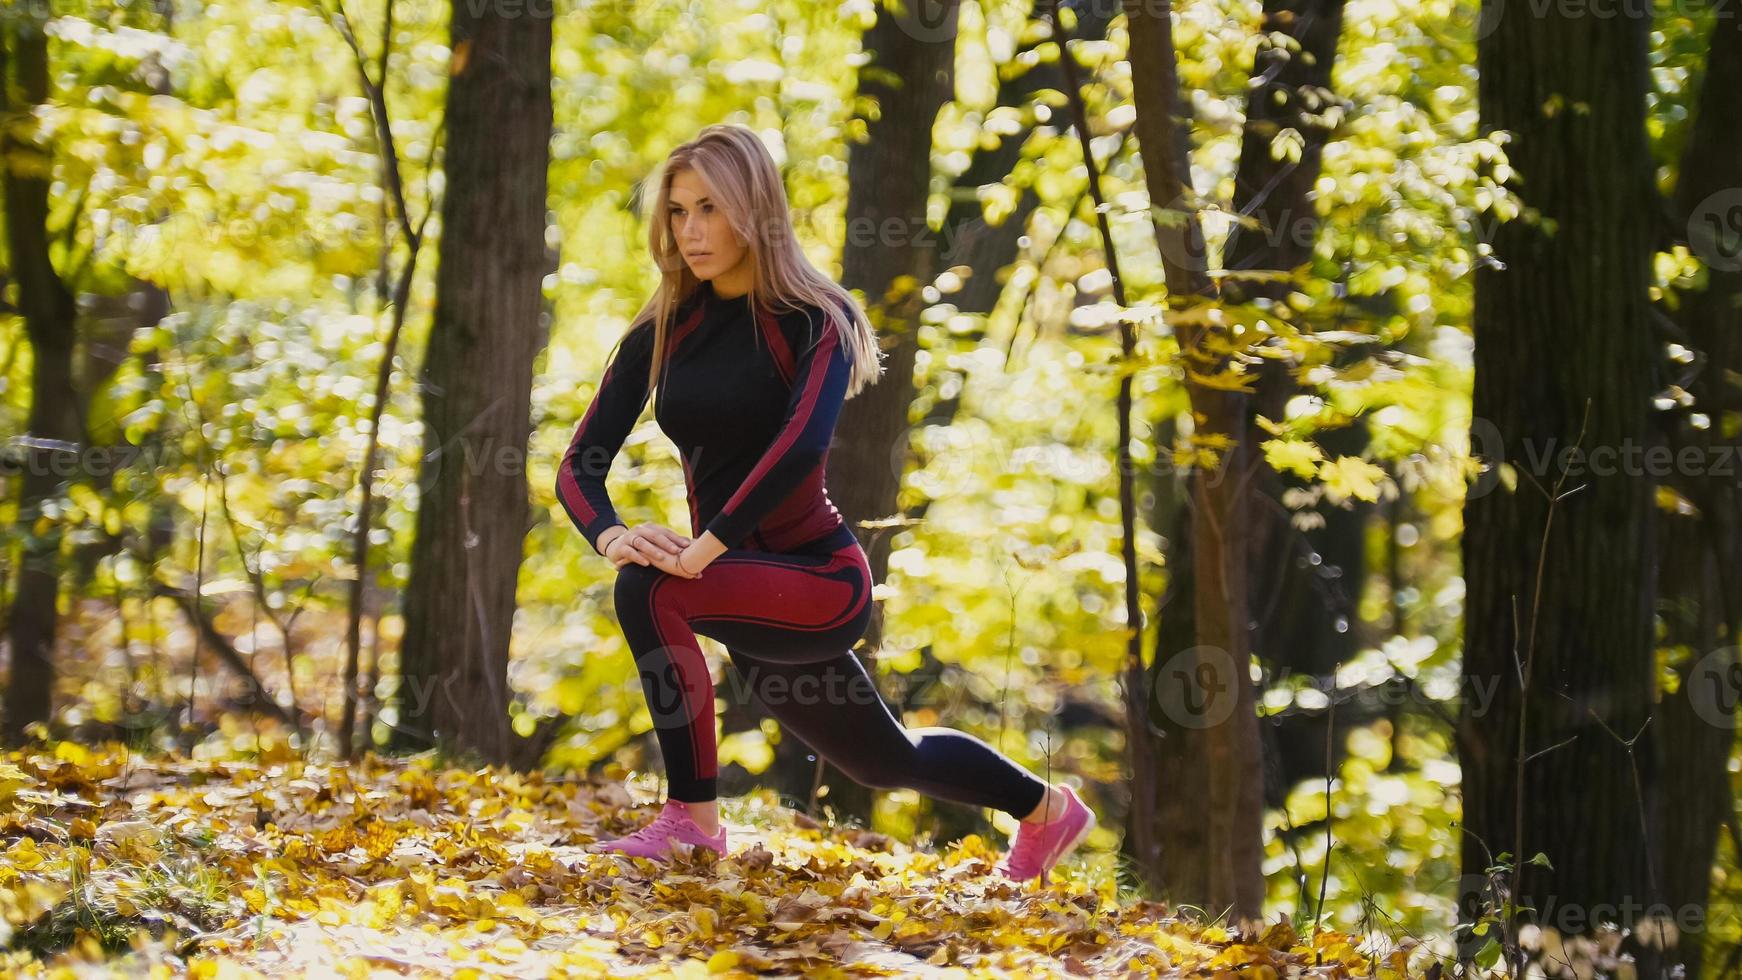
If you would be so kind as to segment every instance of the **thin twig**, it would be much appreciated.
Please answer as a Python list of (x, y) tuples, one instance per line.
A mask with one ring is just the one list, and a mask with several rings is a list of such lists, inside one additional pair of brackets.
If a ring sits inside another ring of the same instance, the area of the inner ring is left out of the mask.
[[(1514, 830), (1509, 892), (1512, 906), (1503, 919), (1508, 946), (1509, 967), (1521, 974), (1525, 965), (1518, 939), (1519, 880), (1523, 862), (1525, 778), (1526, 764), (1542, 751), (1526, 757), (1527, 730), (1537, 627), (1539, 620), (1549, 541), (1558, 504), (1566, 496), (1560, 491), (1569, 473), (1564, 468), (1556, 478), (1553, 494), (1549, 495), (1548, 508), (1538, 556), (1529, 628), (1523, 659), (1517, 732), (1514, 789)], [(1591, 400), (1587, 398), (1575, 449), (1582, 445), (1591, 410)], [(1514, 611), (1513, 622), (1516, 645), (1517, 615)], [(1519, 658), (1515, 645), (1514, 660)], [(1551, 746), (1546, 752), (1560, 746)]]
[(1334, 758), (1334, 742), (1336, 702), (1332, 700), (1327, 713), (1325, 743), (1325, 799), (1326, 807), (1325, 830), (1325, 850), (1320, 887), (1314, 923), (1314, 949), (1319, 950), (1317, 939), (1324, 916), (1330, 861), (1333, 845), (1333, 828), (1332, 789), (1335, 769)]

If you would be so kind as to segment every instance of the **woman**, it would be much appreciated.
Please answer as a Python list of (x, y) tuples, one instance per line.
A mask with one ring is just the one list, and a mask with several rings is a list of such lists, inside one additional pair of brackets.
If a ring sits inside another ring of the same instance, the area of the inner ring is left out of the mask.
[[(782, 727), (867, 787), (913, 788), (939, 799), (1006, 810), (1020, 820), (1015, 843), (998, 868), (1017, 881), (1042, 876), (1095, 826), (1095, 816), (1070, 787), (1041, 781), (977, 737), (945, 728), (905, 729), (882, 700), (859, 660), (849, 652), (870, 622), (872, 581), (866, 555), (824, 490), (824, 467), (841, 405), (883, 371), (874, 330), (849, 293), (813, 268), (796, 243), (784, 190), (773, 158), (750, 128), (715, 124), (672, 152), (658, 172), (648, 223), (650, 249), (662, 272), (661, 284), (619, 344), (560, 466), (557, 495), (590, 544), (616, 566), (615, 610), (636, 661), (668, 776), (668, 798), (658, 818), (632, 835), (596, 845), (599, 849), (662, 860), (676, 841), (727, 853), (716, 802), (717, 762), (712, 680), (696, 634), (716, 638)], [(605, 476), (652, 390), (656, 421), (681, 452), (693, 539), (653, 522), (629, 527), (619, 520), (606, 493)]]

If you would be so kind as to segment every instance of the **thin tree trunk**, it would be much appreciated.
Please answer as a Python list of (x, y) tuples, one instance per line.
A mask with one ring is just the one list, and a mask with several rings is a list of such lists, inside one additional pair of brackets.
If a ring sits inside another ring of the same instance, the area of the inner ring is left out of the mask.
[[(1246, 395), (1199, 384), (1188, 377), (1187, 392), (1198, 426), (1194, 440), (1224, 440), (1215, 468), (1194, 467), (1191, 477), (1194, 607), (1197, 646), (1173, 656), (1163, 670), (1178, 669), (1180, 680), (1153, 693), (1180, 717), (1185, 735), (1166, 751), (1185, 753), (1183, 765), (1203, 766), (1207, 792), (1194, 818), (1207, 828), (1162, 825), (1159, 854), (1146, 855), (1148, 872), (1154, 877), (1159, 866), (1172, 900), (1205, 906), (1236, 921), (1261, 919), (1263, 901), (1261, 763), (1254, 688), (1250, 676), (1246, 558), (1239, 502), (1248, 451), (1243, 434)], [(1154, 226), (1163, 261), (1170, 310), (1176, 313), (1212, 300), (1200, 225), (1193, 210), (1188, 161), (1189, 105), (1181, 97), (1171, 26), (1171, 4), (1128, 1), (1127, 8), (1135, 120), (1153, 216), (1164, 210), (1185, 210), (1183, 220), (1155, 220)], [(1226, 368), (1227, 356), (1210, 353), (1212, 333), (1189, 318), (1174, 317), (1174, 330), (1182, 358), (1193, 372), (1211, 374)], [(1198, 839), (1200, 831), (1208, 837), (1198, 856), (1184, 854), (1169, 842)], [(1134, 732), (1143, 724), (1138, 716), (1127, 723)]]
[[(1225, 245), (1224, 301), (1236, 303), (1262, 298), (1279, 300), (1294, 286), (1285, 281), (1240, 278), (1239, 273), (1292, 272), (1309, 263), (1321, 227), (1313, 192), (1322, 171), (1321, 159), (1341, 102), (1330, 89), (1343, 19), (1344, 0), (1267, 0), (1246, 100), (1241, 151), (1232, 202), (1236, 213), (1252, 222), (1235, 224)], [(1257, 366), (1244, 430), (1248, 453), (1242, 524), (1246, 530), (1253, 654), (1275, 674), (1302, 674), (1333, 683), (1336, 666), (1352, 657), (1357, 649), (1356, 605), (1365, 575), (1364, 541), (1373, 505), (1357, 501), (1347, 508), (1327, 504), (1319, 509), (1325, 524), (1310, 531), (1293, 526), (1283, 495), (1305, 481), (1273, 470), (1257, 447), (1269, 436), (1257, 419), (1284, 419), (1288, 402), (1301, 391), (1292, 362), (1264, 357)], [(1324, 772), (1325, 713), (1300, 711), (1262, 722), (1265, 804), (1281, 807), (1290, 786)], [(1323, 434), (1319, 441), (1334, 455), (1358, 455), (1367, 443), (1364, 422)], [(1355, 710), (1338, 713), (1338, 731), (1372, 721)], [(1296, 155), (1275, 152), (1276, 142), (1292, 133), (1299, 141)]]
[[(1133, 381), (1130, 372), (1120, 373), (1116, 400), (1118, 501), (1121, 524), (1121, 559), (1125, 574), (1126, 652), (1121, 682), (1127, 728), (1126, 749), (1131, 775), (1131, 799), (1150, 800), (1154, 794), (1155, 763), (1147, 732), (1148, 699), (1142, 652), (1142, 615), (1136, 547), (1137, 527), (1135, 482), (1136, 470), (1130, 448), (1132, 443)], [(1083, 101), (1077, 63), (1061, 24), (1056, 0), (1048, 0), (1050, 32), (1060, 48), (1060, 59), (1073, 128), (1086, 169), (1088, 197), (1093, 206), (1114, 302), (1121, 307), (1130, 306), (1101, 183), (1101, 166), (1094, 152), (1089, 114)], [(1127, 318), (1118, 320), (1121, 359), (1131, 360), (1136, 350), (1136, 326)]]
[[(0, 148), (7, 243), (33, 358), (31, 400), (17, 523), (23, 546), (9, 624), (11, 664), (0, 725), (0, 741), (12, 746), (24, 741), (26, 725), (51, 722), (56, 671), (53, 655), (56, 634), (62, 530), (54, 518), (41, 522), (44, 504), (63, 492), (69, 454), (82, 453), (84, 436), (71, 374), (77, 311), (73, 297), (52, 264), (48, 228), (52, 146), (42, 144), (30, 110), (49, 99), (50, 82), (44, 7), (38, 5), (0, 20), (0, 117), (8, 122), (0, 131)], [(13, 91), (25, 101), (15, 107), (9, 100)]]
[[(1321, 158), (1339, 102), (1330, 89), (1345, 0), (1267, 0), (1248, 94), (1233, 206), (1257, 226), (1235, 225), (1224, 250), (1230, 272), (1291, 272), (1310, 261), (1320, 226), (1313, 190), (1321, 174)], [(1283, 478), (1255, 450), (1246, 506), (1255, 654), (1279, 668), (1322, 675), (1354, 653), (1353, 600), (1360, 592), (1363, 529), (1371, 505), (1358, 505), (1353, 511), (1325, 507), (1326, 525), (1316, 533), (1292, 528), (1281, 494), (1293, 482)], [(1269, 436), (1257, 423), (1257, 416), (1282, 420), (1288, 401), (1301, 391), (1291, 363), (1266, 357), (1258, 367), (1246, 428), (1247, 443), (1254, 447)], [(1224, 300), (1279, 299), (1292, 287), (1287, 282), (1243, 280), (1236, 275), (1224, 287)], [(1363, 431), (1353, 426), (1325, 435), (1325, 442), (1338, 441), (1338, 453), (1358, 453), (1365, 441)], [(1298, 158), (1273, 152), (1274, 141), (1290, 130), (1300, 138)], [(1307, 555), (1326, 557), (1335, 552), (1336, 562), (1307, 563)], [(1317, 757), (1310, 772), (1322, 773), (1323, 758)]]
[(507, 667), (517, 581), (529, 516), (526, 460), (533, 362), (543, 308), (541, 282), (552, 264), (545, 244), (547, 173), (552, 125), (550, 16), (532, 11), (455, 1), (452, 7), (451, 40), (453, 59), (445, 116), (448, 133), (436, 302), (426, 361), (421, 372), (426, 452), (420, 477), (420, 502), (407, 591), (396, 746), (456, 746), (496, 763), (511, 764)]
[[(887, 571), (888, 533), (860, 528), (856, 523), (894, 515), (901, 474), (892, 461), (902, 461), (909, 431), (907, 411), (914, 397), (913, 370), (918, 349), (918, 317), (925, 304), (919, 290), (942, 271), (938, 236), (926, 223), (931, 174), (931, 122), (953, 90), (957, 4), (952, 0), (921, 0), (907, 16), (895, 16), (879, 6), (879, 18), (862, 43), (874, 60), (860, 69), (859, 99), (875, 99), (878, 107), (865, 122), (866, 138), (850, 142), (846, 245), (843, 254), (842, 285), (862, 291), (887, 355), (883, 379), (846, 403), (838, 429), (844, 452), (831, 458), (831, 496), (864, 541), (876, 579)], [(881, 642), (881, 614), (872, 622), (869, 647)]]
[[(374, 472), (379, 449), (380, 421), (391, 394), (390, 379), (407, 317), (411, 293), (429, 214), (414, 223), (409, 210), (385, 90), (394, 26), (394, 0), (386, 0), (378, 64), (372, 77), (366, 56), (341, 5), (332, 16), (352, 53), (359, 84), (370, 104), (382, 174), (384, 209), (380, 283), (385, 286), (392, 248), (392, 228), (386, 222), (385, 202), (390, 201), (399, 232), (406, 241), (407, 253), (388, 302), (391, 313), (386, 342), (377, 371), (374, 395), (370, 408), (369, 434), (359, 477), (360, 502), (352, 542), (353, 575), (347, 596), (346, 658), (342, 676), (343, 694), (338, 738), (342, 755), (350, 760), (358, 749), (355, 736), (358, 708), (357, 678), (361, 654), (361, 626), (366, 586), (369, 573), (368, 556), (374, 494)], [(369, 735), (365, 726), (365, 746)]]
[[(1144, 689), (1150, 693), (1140, 731), (1138, 718), (1127, 718), (1127, 736), (1148, 747), (1154, 778), (1148, 796), (1133, 791), (1121, 848), (1152, 891), (1184, 894), (1181, 883), (1209, 880), (1209, 825), (1198, 817), (1198, 802), (1208, 798), (1208, 771), (1188, 748), (1193, 735), (1184, 712), (1170, 710), (1155, 693), (1176, 689), (1190, 680), (1189, 666), (1176, 658), (1197, 644), (1191, 479), (1164, 467), (1156, 476), (1152, 490), (1155, 501), (1153, 526), (1162, 530), (1166, 587), (1157, 604), (1155, 637)], [(1172, 446), (1178, 431), (1172, 419), (1162, 419), (1155, 428), (1157, 447)]]

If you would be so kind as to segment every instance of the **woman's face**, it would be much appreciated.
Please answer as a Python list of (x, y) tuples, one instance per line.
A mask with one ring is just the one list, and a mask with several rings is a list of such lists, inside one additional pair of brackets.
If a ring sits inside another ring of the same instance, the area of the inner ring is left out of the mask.
[(723, 207), (710, 198), (708, 187), (692, 168), (674, 172), (669, 193), (669, 215), (671, 235), (692, 272), (698, 279), (711, 280), (734, 271), (749, 253), (747, 246), (739, 242), (728, 221)]

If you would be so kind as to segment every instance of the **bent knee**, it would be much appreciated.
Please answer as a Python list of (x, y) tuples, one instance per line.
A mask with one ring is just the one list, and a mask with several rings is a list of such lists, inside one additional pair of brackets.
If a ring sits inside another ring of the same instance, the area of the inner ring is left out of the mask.
[(618, 608), (641, 608), (649, 602), (655, 585), (666, 576), (665, 572), (652, 566), (631, 562), (618, 570), (614, 588), (614, 598)]

